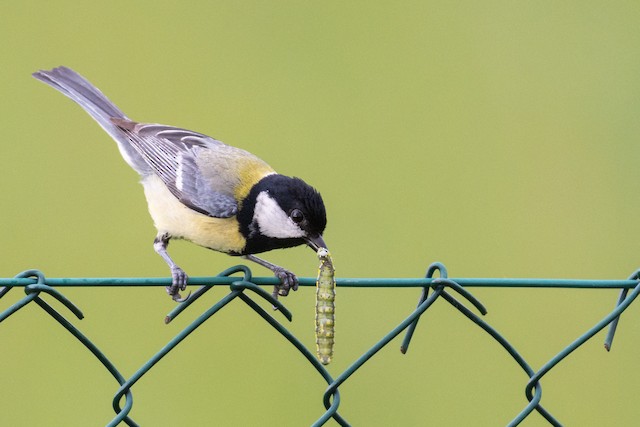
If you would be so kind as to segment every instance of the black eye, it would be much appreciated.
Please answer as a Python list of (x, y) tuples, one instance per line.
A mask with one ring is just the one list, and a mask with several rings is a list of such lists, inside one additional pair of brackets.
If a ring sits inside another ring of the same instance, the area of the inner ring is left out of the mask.
[(290, 214), (290, 218), (296, 223), (299, 223), (303, 221), (304, 219), (304, 214), (298, 209), (293, 209)]

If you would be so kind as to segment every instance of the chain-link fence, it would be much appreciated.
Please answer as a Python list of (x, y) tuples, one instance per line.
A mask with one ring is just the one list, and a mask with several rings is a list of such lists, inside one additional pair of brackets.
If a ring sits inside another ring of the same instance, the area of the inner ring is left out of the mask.
[[(278, 309), (280, 314), (291, 321), (291, 314), (284, 305), (260, 286), (277, 284), (276, 278), (253, 278), (250, 270), (244, 266), (236, 266), (210, 278), (190, 278), (190, 284), (202, 286), (166, 316), (165, 322), (170, 322), (202, 295), (215, 286), (230, 286), (230, 292), (205, 311), (171, 340), (129, 378), (125, 378), (109, 358), (85, 335), (47, 302), (45, 298), (54, 298), (81, 320), (84, 314), (59, 291), (65, 287), (137, 286), (166, 286), (171, 279), (131, 278), (47, 278), (38, 270), (28, 270), (11, 279), (0, 279), (0, 299), (15, 287), (22, 287), (27, 295), (0, 313), (0, 323), (24, 307), (37, 305), (59, 323), (91, 352), (120, 385), (111, 403), (116, 415), (107, 425), (114, 426), (124, 423), (130, 426), (139, 425), (129, 416), (133, 405), (132, 387), (164, 357), (201, 325), (228, 304), (240, 300), (268, 323), (303, 355), (329, 386), (320, 398), (326, 411), (312, 424), (319, 427), (332, 418), (341, 425), (348, 426), (350, 422), (339, 414), (341, 402), (339, 388), (380, 350), (401, 333), (405, 333), (401, 348), (402, 353), (407, 352), (419, 319), (438, 299), (442, 299), (496, 340), (530, 378), (524, 388), (529, 403), (510, 421), (509, 426), (518, 425), (535, 410), (552, 425), (558, 426), (562, 423), (541, 405), (542, 392), (541, 379), (571, 353), (608, 325), (609, 331), (605, 340), (605, 349), (610, 350), (620, 314), (633, 302), (640, 292), (640, 270), (636, 271), (626, 280), (493, 279), (471, 278), (449, 278), (445, 267), (437, 262), (429, 267), (425, 278), (405, 279), (370, 279), (336, 278), (337, 287), (369, 288), (374, 287), (402, 288), (411, 287), (421, 288), (422, 292), (416, 308), (403, 320), (336, 377), (332, 376), (311, 351), (278, 320), (257, 302), (261, 298)], [(468, 290), (474, 287), (522, 288), (622, 289), (614, 310), (537, 370), (532, 367), (509, 341), (480, 316), (486, 313), (485, 307)], [(300, 286), (315, 286), (315, 278), (300, 278)]]

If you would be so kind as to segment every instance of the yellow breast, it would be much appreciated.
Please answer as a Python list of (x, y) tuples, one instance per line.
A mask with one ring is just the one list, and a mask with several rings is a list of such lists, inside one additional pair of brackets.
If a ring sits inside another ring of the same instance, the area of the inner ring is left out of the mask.
[(148, 204), (148, 208), (155, 225), (159, 232), (168, 233), (174, 238), (185, 239), (204, 247), (223, 252), (241, 252), (245, 246), (246, 242), (240, 231), (236, 217), (226, 218), (215, 218), (196, 212), (182, 204), (167, 188), (159, 177), (153, 175), (144, 178), (142, 182)]

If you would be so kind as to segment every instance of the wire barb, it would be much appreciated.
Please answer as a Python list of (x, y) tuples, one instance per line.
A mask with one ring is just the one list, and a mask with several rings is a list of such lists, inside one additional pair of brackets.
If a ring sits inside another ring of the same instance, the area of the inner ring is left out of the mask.
[[(608, 332), (606, 336), (604, 344), (604, 348), (610, 352), (614, 337), (620, 318), (620, 316), (616, 316), (610, 324)], [(617, 299), (616, 308), (622, 305), (627, 297), (629, 291), (628, 287), (621, 290), (618, 300)], [(637, 269), (630, 277), (629, 275), (629, 280), (638, 280), (640, 285), (640, 269)]]

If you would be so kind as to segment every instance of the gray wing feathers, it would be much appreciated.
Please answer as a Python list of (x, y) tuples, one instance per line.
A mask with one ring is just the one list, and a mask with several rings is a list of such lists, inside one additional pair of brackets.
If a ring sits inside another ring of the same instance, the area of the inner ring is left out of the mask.
[(143, 176), (154, 174), (159, 176), (174, 196), (188, 207), (209, 216), (216, 217), (229, 217), (237, 214), (237, 203), (233, 195), (233, 185), (225, 182), (215, 182), (215, 165), (211, 165), (208, 176), (204, 176), (197, 162), (198, 154), (203, 151), (211, 152), (221, 148), (233, 149), (221, 142), (202, 134), (188, 130), (157, 124), (142, 124), (131, 121), (98, 89), (76, 72), (66, 67), (58, 67), (48, 71), (37, 71), (33, 76), (56, 89), (77, 103), (95, 119), (116, 141), (123, 157), (131, 167)]
[(197, 162), (198, 153), (203, 150), (215, 150), (221, 147), (228, 147), (223, 143), (205, 135), (183, 129), (157, 124), (140, 124), (123, 119), (113, 120), (127, 135), (131, 144), (142, 158), (151, 166), (155, 174), (159, 176), (175, 197), (187, 206), (208, 216), (224, 218), (236, 215), (238, 206), (230, 188), (226, 191), (219, 189), (214, 189), (211, 182), (203, 174)]
[(238, 209), (237, 203), (233, 195), (212, 189), (211, 182), (205, 178), (197, 164), (196, 157), (190, 154), (179, 156), (179, 168), (177, 172), (177, 179), (176, 186), (180, 192), (184, 203), (196, 210), (211, 216), (220, 217), (230, 217), (236, 214)]

